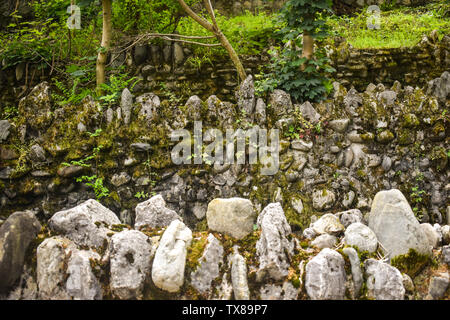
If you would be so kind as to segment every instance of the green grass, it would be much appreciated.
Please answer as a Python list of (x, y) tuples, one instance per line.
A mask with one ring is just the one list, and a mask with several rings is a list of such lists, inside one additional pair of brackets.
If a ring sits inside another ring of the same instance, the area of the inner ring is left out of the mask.
[(347, 39), (350, 44), (356, 48), (389, 48), (410, 47), (414, 46), (422, 39), (423, 35), (428, 35), (434, 30), (438, 30), (439, 37), (441, 38), (446, 34), (450, 34), (450, 4), (445, 4), (441, 2), (422, 7), (414, 8), (403, 8), (386, 11), (381, 11), (381, 21), (379, 30), (370, 30), (367, 26), (367, 20), (368, 16), (365, 11), (354, 17), (332, 17), (327, 20), (332, 29), (333, 35), (341, 36)]
[[(216, 18), (219, 26), (230, 42), (238, 54), (242, 55), (253, 54), (257, 54), (263, 50), (267, 46), (277, 28), (274, 21), (275, 15), (271, 15), (263, 12), (258, 15), (247, 12), (245, 14), (234, 17), (226, 17), (217, 13)], [(185, 16), (181, 20), (177, 28), (178, 32), (183, 35), (211, 36), (212, 34), (190, 18)], [(197, 46), (193, 46), (194, 53), (200, 56), (207, 56), (221, 54), (227, 55), (223, 48), (208, 48)], [(217, 43), (216, 39), (205, 41), (202, 42), (206, 43)]]

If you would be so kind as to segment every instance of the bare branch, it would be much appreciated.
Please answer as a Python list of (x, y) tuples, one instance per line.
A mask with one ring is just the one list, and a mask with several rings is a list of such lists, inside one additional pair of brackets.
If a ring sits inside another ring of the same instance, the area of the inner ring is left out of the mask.
[(217, 30), (217, 31), (221, 31), (220, 30), (217, 23), (213, 8), (212, 7), (210, 0), (203, 0), (205, 6), (212, 20), (213, 24)]

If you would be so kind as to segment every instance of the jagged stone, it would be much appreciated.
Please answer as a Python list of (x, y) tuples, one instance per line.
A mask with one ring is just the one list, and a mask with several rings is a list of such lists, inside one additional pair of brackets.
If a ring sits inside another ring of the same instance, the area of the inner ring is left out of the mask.
[(101, 285), (93, 272), (91, 265), (91, 261), (100, 261), (101, 258), (99, 254), (92, 251), (73, 250), (70, 256), (67, 267), (67, 273), (66, 290), (67, 294), (75, 300), (101, 300), (103, 296)]
[(403, 284), (403, 278), (399, 270), (390, 265), (374, 259), (367, 259), (364, 263), (367, 280), (368, 296), (373, 299), (380, 300), (404, 300), (405, 290)]
[(166, 203), (161, 195), (156, 195), (150, 199), (137, 205), (135, 209), (136, 216), (135, 221), (135, 228), (138, 229), (147, 226), (151, 228), (161, 227), (165, 227), (169, 225), (172, 221), (177, 220), (181, 220), (180, 216), (174, 211), (166, 207)]
[(254, 219), (256, 215), (252, 202), (246, 199), (238, 198), (222, 199), (218, 198), (213, 200), (209, 203), (206, 215), (207, 217), (208, 228), (213, 231), (222, 232), (238, 239), (242, 239), (253, 231)]
[(144, 234), (136, 230), (126, 230), (114, 235), (111, 239), (109, 248), (110, 258), (110, 287), (113, 295), (117, 298), (122, 300), (129, 299), (142, 299), (144, 285), (149, 276), (151, 267), (150, 262), (152, 250), (151, 240)]
[(214, 280), (219, 277), (220, 268), (223, 263), (223, 257), (224, 251), (223, 247), (217, 239), (210, 233), (207, 240), (208, 242), (203, 253), (201, 258), (199, 260), (199, 265), (196, 271), (191, 273), (191, 283), (194, 288), (201, 293), (208, 293), (211, 289), (211, 285)]
[(159, 97), (156, 95), (152, 93), (146, 93), (136, 98), (136, 103), (138, 107), (140, 107), (139, 111), (139, 115), (145, 117), (146, 121), (151, 121), (156, 116), (161, 103)]
[(357, 251), (353, 248), (349, 247), (347, 247), (343, 249), (343, 253), (348, 256), (349, 260), (350, 260), (352, 276), (353, 284), (353, 288), (352, 295), (355, 299), (359, 297), (359, 293), (360, 293), (363, 282), (363, 273), (361, 269), (359, 256), (358, 255)]
[(446, 292), (450, 282), (448, 273), (442, 273), (437, 276), (433, 276), (430, 281), (428, 293), (428, 296), (432, 299), (440, 299), (444, 296)]
[(255, 89), (253, 81), (253, 76), (249, 75), (242, 83), (239, 89), (236, 93), (237, 104), (239, 109), (244, 111), (247, 116), (251, 116), (254, 112), (256, 100), (255, 97)]
[(277, 116), (282, 116), (287, 114), (293, 111), (293, 106), (290, 95), (284, 91), (282, 90), (276, 89), (271, 94), (269, 98), (269, 102), (268, 103), (274, 112)]
[(10, 131), (11, 125), (8, 120), (0, 120), (0, 142), (2, 142), (7, 139), (10, 133)]
[(376, 252), (378, 245), (378, 241), (376, 236), (374, 232), (368, 227), (361, 223), (357, 222), (347, 227), (345, 233), (344, 242), (348, 245), (352, 246), (356, 246), (360, 251), (367, 251), (370, 253)]
[(197, 121), (201, 120), (201, 115), (203, 102), (199, 97), (195, 95), (196, 96), (191, 96), (186, 103), (187, 115), (190, 121)]
[(21, 276), (25, 262), (26, 252), (31, 242), (34, 240), (41, 229), (41, 225), (37, 219), (31, 211), (26, 211), (24, 212), (16, 212), (9, 216), (7, 220), (0, 226), (0, 294), (6, 293), (15, 283)]
[(287, 236), (291, 233), (291, 229), (287, 221), (283, 210), (280, 203), (271, 203), (259, 214), (257, 224), (261, 231), (261, 235), (260, 238), (256, 244), (256, 251), (259, 258), (259, 264), (258, 277), (261, 281), (266, 275), (275, 280), (280, 280), (288, 275), (289, 263), (289, 258), (293, 253), (294, 246), (293, 242), (288, 240)]
[(343, 300), (345, 295), (345, 287), (346, 279), (344, 258), (337, 252), (331, 249), (325, 248), (316, 256), (309, 261), (306, 266), (305, 286), (308, 296), (313, 300)]
[(412, 210), (403, 194), (399, 190), (393, 189), (391, 190), (378, 192), (373, 201), (371, 211), (369, 215), (369, 222), (368, 226), (372, 229), (390, 258), (408, 253), (410, 249), (415, 249), (419, 254), (431, 255), (431, 248), (425, 233), (416, 219)]
[(325, 190), (317, 190), (313, 192), (312, 197), (313, 205), (314, 209), (315, 209), (320, 211), (330, 209), (333, 205), (336, 200), (336, 196), (334, 192), (329, 190), (323, 189)]
[(191, 242), (192, 238), (192, 231), (184, 225), (180, 220), (173, 220), (164, 233), (161, 239), (153, 261), (152, 274), (152, 280), (157, 287), (166, 291), (174, 293), (179, 291), (184, 281), (184, 274), (186, 261), (187, 249)]
[(120, 106), (124, 117), (124, 124), (127, 125), (131, 122), (131, 117), (133, 106), (133, 96), (127, 87), (122, 92), (121, 98), (121, 102)]
[(49, 221), (48, 225), (52, 230), (61, 234), (73, 241), (78, 245), (99, 248), (104, 247), (109, 241), (108, 234), (112, 232), (107, 228), (113, 225), (117, 225), (121, 223), (118, 217), (110, 210), (102, 205), (96, 200), (91, 199), (73, 208), (55, 213)]
[(66, 289), (67, 264), (73, 252), (77, 250), (73, 242), (67, 239), (58, 236), (46, 239), (37, 247), (37, 282), (39, 290), (39, 298), (45, 300), (67, 300), (71, 298)]
[(234, 296), (235, 300), (250, 300), (250, 293), (248, 285), (247, 272), (247, 265), (245, 259), (239, 253), (237, 248), (235, 246), (233, 256), (231, 260), (231, 276)]
[(311, 228), (313, 229), (315, 233), (320, 235), (325, 233), (333, 235), (337, 235), (344, 231), (345, 229), (344, 227), (336, 216), (332, 214), (325, 214), (312, 224)]

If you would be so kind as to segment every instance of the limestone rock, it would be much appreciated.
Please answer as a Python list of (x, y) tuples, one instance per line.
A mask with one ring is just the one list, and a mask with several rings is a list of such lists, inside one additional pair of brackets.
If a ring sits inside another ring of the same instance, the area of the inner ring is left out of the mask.
[(367, 251), (371, 253), (375, 252), (378, 246), (378, 241), (376, 236), (374, 232), (368, 227), (361, 223), (357, 222), (358, 223), (354, 223), (347, 227), (345, 234), (344, 240), (346, 244), (351, 246), (355, 246), (361, 251)]
[(46, 82), (42, 82), (32, 89), (29, 95), (21, 99), (18, 106), (19, 114), (24, 117), (29, 127), (37, 131), (46, 129), (51, 123), (53, 119), (51, 95), (50, 92), (50, 85)]
[(131, 299), (141, 299), (145, 282), (149, 276), (151, 267), (150, 263), (152, 248), (151, 241), (146, 235), (139, 231), (135, 230), (126, 230), (114, 235), (111, 239), (109, 250), (110, 256), (110, 285), (112, 293), (115, 297), (122, 300)]
[(73, 208), (55, 213), (49, 221), (49, 226), (52, 230), (61, 234), (73, 241), (78, 245), (99, 248), (108, 243), (109, 239), (107, 235), (111, 231), (105, 227), (119, 224), (121, 223), (118, 217), (110, 210), (102, 205), (96, 200), (91, 199)]
[(269, 98), (269, 102), (268, 103), (274, 112), (276, 116), (280, 116), (285, 115), (293, 111), (293, 106), (290, 95), (284, 91), (282, 90), (276, 89), (271, 94)]
[(139, 111), (139, 115), (145, 117), (146, 121), (151, 121), (157, 114), (158, 110), (160, 106), (160, 100), (158, 96), (152, 93), (146, 93), (136, 98), (136, 103), (138, 107), (140, 107)]
[(427, 223), (422, 223), (424, 224), (420, 224), (420, 226), (424, 232), (428, 240), (429, 244), (431, 247), (436, 248), (438, 247), (441, 241), (441, 237), (440, 235), (434, 228), (431, 224)]
[(186, 103), (187, 115), (190, 121), (197, 121), (201, 120), (201, 118), (202, 108), (203, 102), (198, 96), (194, 95), (196, 96), (191, 96)]
[(294, 246), (293, 242), (286, 239), (291, 232), (291, 229), (287, 221), (283, 210), (280, 203), (271, 203), (259, 214), (257, 224), (261, 231), (261, 235), (260, 238), (256, 244), (256, 252), (259, 259), (259, 263), (258, 278), (261, 279), (266, 275), (275, 280), (280, 280), (288, 275), (289, 263), (289, 258), (293, 253)]
[(133, 97), (131, 93), (128, 88), (125, 88), (122, 92), (121, 98), (121, 102), (120, 106), (124, 117), (124, 124), (127, 125), (130, 123), (133, 106)]
[(335, 131), (339, 133), (344, 133), (347, 129), (350, 122), (350, 120), (348, 119), (340, 119), (338, 120), (333, 120), (329, 122), (329, 126)]
[(69, 240), (58, 236), (46, 239), (37, 247), (37, 280), (39, 291), (39, 298), (46, 300), (65, 300), (70, 299), (70, 295), (67, 293), (65, 281), (66, 278), (67, 264), (73, 252), (77, 250), (74, 244)]
[(353, 284), (353, 290), (352, 295), (355, 299), (359, 297), (359, 295), (363, 282), (363, 275), (360, 264), (360, 260), (357, 252), (354, 248), (348, 247), (347, 247), (343, 249), (343, 253), (348, 256), (349, 260), (350, 260), (352, 276)]
[(329, 248), (333, 248), (337, 243), (337, 238), (334, 236), (327, 234), (323, 234), (315, 238), (311, 243), (311, 245), (316, 247), (320, 249)]
[(345, 295), (345, 285), (346, 279), (344, 258), (337, 252), (331, 249), (325, 248), (316, 256), (309, 261), (306, 266), (305, 288), (308, 295), (312, 300), (343, 300)]
[(119, 187), (126, 184), (131, 181), (131, 177), (125, 172), (121, 172), (120, 174), (114, 174), (111, 178), (111, 182), (114, 186)]
[(99, 261), (101, 258), (99, 254), (92, 251), (73, 250), (68, 262), (67, 271), (68, 277), (66, 283), (66, 293), (75, 300), (101, 300), (103, 295), (100, 283), (92, 271), (91, 262), (93, 260)]
[(238, 253), (237, 248), (234, 248), (234, 254), (231, 261), (231, 276), (234, 295), (235, 300), (250, 300), (250, 293), (248, 285), (247, 274), (247, 266), (244, 257)]
[(10, 133), (10, 131), (11, 125), (8, 120), (0, 120), (0, 142), (2, 142), (7, 139)]
[(332, 214), (326, 214), (322, 216), (322, 217), (312, 224), (311, 228), (313, 229), (315, 233), (320, 235), (325, 233), (333, 235), (337, 235), (344, 231), (345, 229), (344, 227), (336, 216)]
[(363, 223), (363, 216), (360, 210), (358, 209), (352, 209), (347, 211), (341, 212), (335, 214), (339, 219), (340, 221), (344, 226), (346, 228), (353, 223), (354, 223), (358, 222)]
[(433, 276), (430, 281), (429, 287), (428, 296), (433, 299), (440, 299), (444, 296), (446, 292), (450, 282), (449, 279), (449, 274), (447, 273), (441, 273), (441, 274), (437, 276)]
[(431, 255), (431, 248), (425, 233), (416, 219), (412, 210), (403, 194), (399, 190), (393, 189), (391, 190), (378, 192), (373, 201), (371, 211), (369, 215), (369, 222), (368, 226), (374, 231), (379, 241), (386, 250), (390, 258), (408, 253), (410, 249), (414, 249), (419, 253), (427, 255)]
[(449, 96), (450, 92), (450, 74), (447, 70), (440, 77), (433, 80), (428, 83), (428, 87), (427, 94), (429, 94), (433, 95), (439, 99), (440, 101), (445, 102), (446, 98)]
[(251, 116), (254, 110), (256, 101), (255, 96), (255, 89), (252, 75), (249, 75), (242, 83), (239, 89), (236, 93), (237, 104), (239, 109), (244, 111), (247, 116)]
[(208, 293), (211, 289), (212, 281), (219, 277), (220, 273), (219, 273), (221, 265), (223, 264), (223, 257), (224, 251), (223, 247), (217, 239), (210, 233), (207, 240), (208, 242), (202, 255), (202, 256), (199, 260), (199, 265), (196, 271), (191, 273), (191, 283), (194, 288), (201, 293)]
[(314, 108), (310, 102), (306, 102), (299, 106), (299, 108), (301, 113), (302, 113), (303, 117), (309, 121), (314, 124), (318, 122), (319, 121), (321, 116), (320, 115)]
[(333, 205), (336, 199), (336, 197), (333, 191), (328, 190), (324, 189), (325, 190), (317, 190), (313, 192), (312, 197), (313, 205), (314, 209), (321, 211), (324, 210), (330, 209)]
[(161, 195), (156, 195), (150, 199), (137, 205), (135, 210), (136, 214), (135, 227), (137, 229), (147, 226), (152, 228), (161, 227), (165, 227), (169, 225), (172, 221), (177, 220), (181, 220), (180, 216), (174, 211), (166, 207), (166, 203)]
[(259, 98), (258, 98), (256, 103), (255, 114), (255, 119), (258, 125), (263, 126), (265, 125), (266, 121), (266, 111), (267, 107), (263, 99)]
[(180, 220), (173, 220), (164, 233), (161, 239), (157, 250), (155, 256), (152, 269), (152, 279), (155, 285), (159, 288), (172, 293), (179, 291), (184, 281), (184, 275), (187, 252), (187, 248), (190, 244), (192, 239), (192, 231), (184, 225)]
[(25, 260), (26, 251), (30, 244), (35, 238), (41, 229), (41, 225), (34, 215), (31, 211), (27, 211), (23, 212), (14, 212), (0, 227), (0, 294), (7, 292), (21, 276)]
[(403, 278), (399, 270), (394, 267), (380, 261), (373, 259), (367, 259), (364, 264), (366, 274), (368, 275), (367, 280), (368, 296), (373, 299), (380, 300), (404, 300), (405, 290), (403, 284)]
[(233, 238), (242, 239), (253, 231), (254, 219), (256, 215), (251, 201), (246, 199), (238, 198), (222, 199), (218, 198), (213, 200), (208, 204), (207, 217), (208, 228), (213, 231), (222, 232), (232, 236)]

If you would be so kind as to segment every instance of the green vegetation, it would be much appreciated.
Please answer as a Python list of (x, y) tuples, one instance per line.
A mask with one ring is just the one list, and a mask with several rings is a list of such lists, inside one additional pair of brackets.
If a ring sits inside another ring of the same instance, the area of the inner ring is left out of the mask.
[[(273, 53), (273, 58), (269, 73), (262, 79), (263, 83), (257, 84), (259, 92), (262, 87), (270, 91), (275, 88), (279, 88), (288, 92), (297, 102), (323, 100), (330, 91), (331, 83), (326, 75), (335, 71), (329, 64), (329, 60), (325, 53), (324, 47), (319, 44), (328, 36), (328, 29), (323, 17), (331, 12), (331, 1), (327, 0), (314, 1), (296, 0), (290, 0), (284, 6), (279, 17), (280, 23), (283, 27), (278, 33), (282, 40), (283, 48), (278, 47)], [(318, 48), (314, 48), (314, 43), (319, 43)]]
[(399, 269), (403, 273), (407, 273), (410, 277), (414, 278), (425, 266), (431, 262), (431, 258), (429, 256), (425, 255), (419, 253), (413, 249), (410, 249), (408, 253), (404, 255), (400, 255), (395, 257), (391, 259), (391, 265)]
[(353, 17), (342, 16), (342, 17), (333, 16), (327, 19), (327, 23), (333, 31), (333, 35), (345, 37), (350, 44), (356, 48), (387, 48), (410, 47), (416, 45), (422, 39), (423, 35), (429, 35), (433, 30), (437, 30), (440, 38), (450, 33), (450, 3), (439, 2), (416, 8), (398, 8), (387, 11), (381, 10), (380, 30), (371, 30), (367, 28), (367, 20), (369, 16), (366, 10), (365, 10)]

